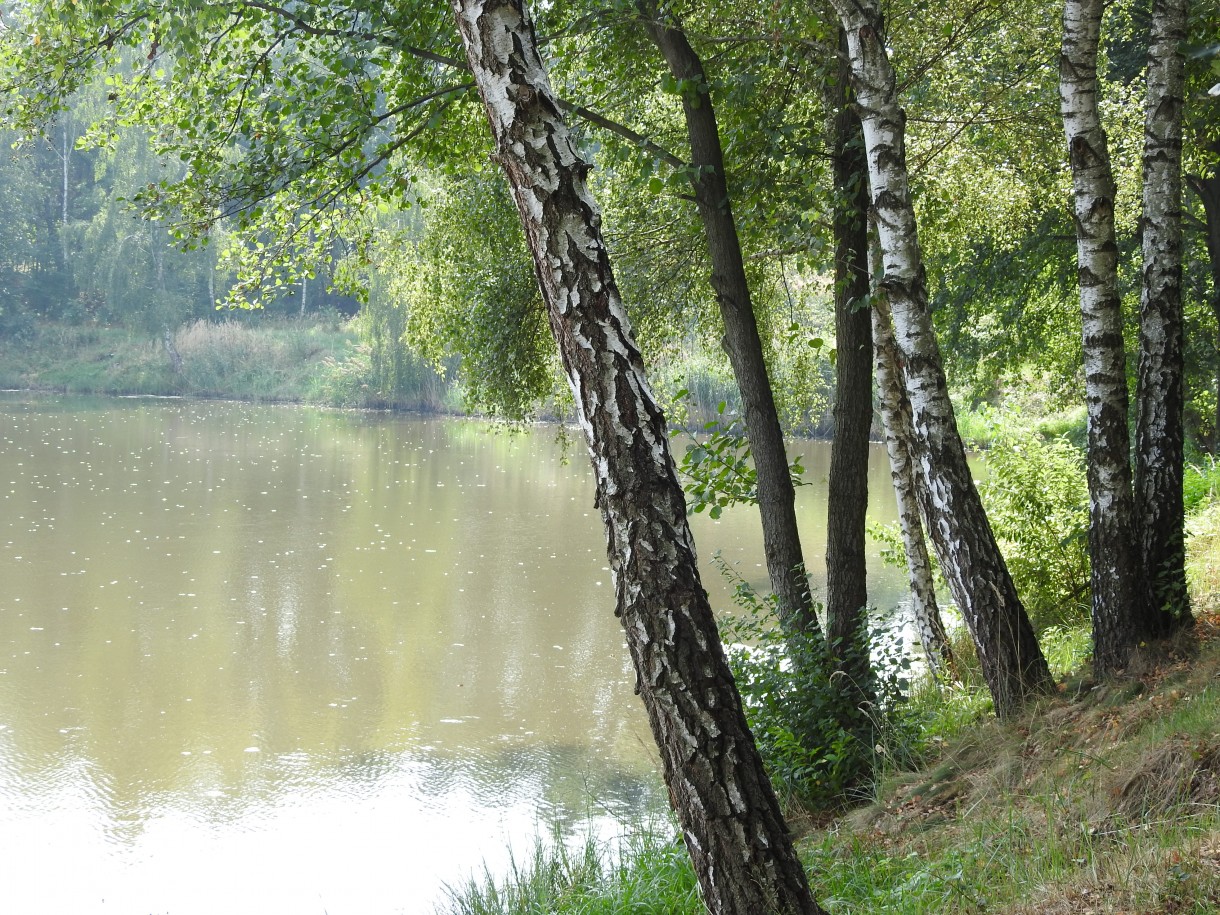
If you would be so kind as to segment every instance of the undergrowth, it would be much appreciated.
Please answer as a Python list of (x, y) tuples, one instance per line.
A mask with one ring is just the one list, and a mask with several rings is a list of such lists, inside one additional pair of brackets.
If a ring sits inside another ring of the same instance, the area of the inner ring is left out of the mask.
[(438, 915), (541, 915), (561, 912), (570, 915), (619, 915), (623, 913), (665, 913), (669, 915), (698, 915), (704, 911), (690, 860), (682, 844), (670, 834), (645, 826), (634, 829), (629, 836), (616, 842), (602, 842), (590, 836), (574, 848), (558, 837), (537, 840), (526, 860), (513, 860), (506, 875), (498, 877), (489, 873), (469, 879), (465, 884), (448, 888), (448, 899), (437, 908)]
[[(1016, 720), (1001, 723), (985, 713), (989, 705), (978, 690), (963, 685), (915, 696), (911, 704), (922, 716), (927, 749), (919, 766), (892, 766), (882, 772), (872, 800), (828, 822), (808, 823), (798, 844), (816, 899), (832, 915), (927, 915), (1215, 915), (1220, 912), (1220, 616), (1206, 615), (1197, 622), (1198, 643), (1188, 637), (1138, 658), (1130, 678), (1102, 686), (1082, 676)], [(589, 842), (577, 850), (543, 842), (505, 878), (485, 877), (453, 890), (443, 915), (600, 915), (604, 913), (701, 913), (689, 858), (669, 836), (648, 830), (615, 850)]]

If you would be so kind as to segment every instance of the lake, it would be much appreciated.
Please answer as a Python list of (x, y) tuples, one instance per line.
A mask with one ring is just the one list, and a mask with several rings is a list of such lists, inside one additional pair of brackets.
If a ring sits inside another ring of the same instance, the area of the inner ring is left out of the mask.
[[(665, 816), (666, 798), (618, 623), (586, 451), (576, 436), (565, 446), (552, 426), (514, 435), (481, 422), (209, 402), (45, 397), (9, 392), (0, 399), (0, 912), (147, 915), (380, 915), (430, 912), (448, 884), (486, 867), (498, 873), (539, 834), (614, 836), (641, 819)], [(717, 550), (757, 586), (766, 584), (758, 519), (751, 509), (734, 509), (717, 521), (696, 515), (694, 530), (714, 607), (728, 611), (731, 591), (709, 562)], [(812, 484), (799, 490), (801, 528), (815, 581), (823, 580), (826, 444), (798, 444)], [(895, 517), (883, 450), (875, 447), (870, 464), (871, 515), (880, 521)], [(871, 601), (886, 611), (904, 599), (903, 574), (873, 564)]]

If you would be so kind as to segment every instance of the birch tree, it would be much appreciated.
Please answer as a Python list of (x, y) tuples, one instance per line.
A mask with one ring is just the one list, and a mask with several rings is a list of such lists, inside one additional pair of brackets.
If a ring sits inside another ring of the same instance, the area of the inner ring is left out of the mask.
[(1215, 412), (1212, 418), (1212, 454), (1220, 453), (1220, 139), (1215, 139), (1208, 143), (1205, 155), (1210, 161), (1206, 163), (1206, 167), (1186, 176), (1186, 181), (1199, 200), (1203, 211), (1202, 228), (1208, 258), (1211, 290), (1208, 301), (1215, 324), (1213, 335), (1216, 357), (1213, 382), (1213, 392), (1216, 398)]
[(1088, 478), (1090, 497), (1089, 545), (1091, 564), (1094, 669), (1104, 676), (1122, 669), (1141, 634), (1137, 608), (1145, 604), (1144, 576), (1134, 539), (1134, 504), (1128, 442), (1128, 396), (1122, 314), (1118, 283), (1114, 212), (1115, 187), (1106, 138), (1099, 116), (1097, 60), (1104, 0), (1066, 0), (1063, 17), (1063, 38), (1060, 59), (1060, 104), (1072, 174), (1088, 421)]
[(905, 158), (905, 115), (897, 101), (894, 73), (884, 47), (884, 27), (880, 9), (873, 0), (832, 0), (846, 33), (853, 86), (864, 130), (873, 208), (882, 258), (882, 272), (878, 284), (891, 304), (898, 347), (903, 359), (917, 445), (916, 459), (929, 499), (931, 537), (949, 586), (971, 633), (996, 710), (1002, 718), (1015, 712), (1027, 699), (1048, 689), (1051, 682), (1049, 671), (988, 522), (971, 475), (956, 424), (930, 313)]
[(929, 665), (935, 676), (944, 678), (953, 674), (955, 663), (937, 603), (932, 567), (925, 541), (923, 515), (919, 502), (915, 469), (912, 454), (915, 446), (910, 407), (906, 395), (889, 306), (882, 294), (873, 298), (871, 312), (873, 344), (879, 404), (885, 431), (885, 442), (897, 504), (899, 524), (907, 565), (912, 617)]
[(709, 910), (714, 913), (820, 913), (812, 895), (746, 723), (699, 576), (683, 498), (669, 450), (665, 420), (650, 391), (600, 232), (600, 214), (584, 180), (589, 166), (577, 153), (552, 93), (527, 14), (519, 0), (453, 0), (459, 28), (495, 140), (498, 161), (508, 175), (592, 461), (615, 582), (617, 605), (637, 674), (637, 685), (661, 754), (663, 770)]
[(1135, 527), (1140, 559), (1153, 591), (1144, 630), (1159, 636), (1191, 620), (1186, 586), (1183, 500), (1184, 434), (1182, 260), (1182, 153), (1185, 64), (1182, 47), (1187, 35), (1187, 0), (1154, 0), (1148, 61), (1143, 160), (1142, 243), (1143, 271), (1140, 306), (1140, 340), (1137, 395), (1138, 409), (1135, 449)]

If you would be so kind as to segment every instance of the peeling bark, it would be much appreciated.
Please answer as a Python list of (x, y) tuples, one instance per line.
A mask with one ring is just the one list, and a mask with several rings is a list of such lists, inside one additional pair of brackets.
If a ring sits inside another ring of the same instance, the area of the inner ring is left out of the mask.
[(575, 151), (536, 48), (534, 30), (520, 0), (452, 0), (464, 45), (535, 261), (537, 275), (591, 457), (621, 620), (669, 790), (709, 910), (713, 913), (819, 913), (746, 722), (699, 575), (683, 497), (669, 449), (665, 420), (648, 386), (600, 232), (600, 214), (585, 181), (588, 166)]
[(850, 72), (843, 61), (835, 87), (827, 96), (828, 109), (832, 111), (835, 262), (835, 327), (836, 339), (834, 429), (829, 470), (827, 503), (826, 592), (827, 637), (839, 668), (862, 701), (872, 697), (872, 675), (867, 636), (867, 593), (865, 534), (868, 485), (869, 434), (872, 421), (872, 326), (868, 299), (870, 291), (868, 249), (868, 185), (862, 131), (858, 115), (849, 105), (848, 86)]
[(1144, 628), (1149, 635), (1162, 636), (1191, 621), (1185, 573), (1184, 507), (1183, 503), (1184, 435), (1182, 260), (1182, 114), (1184, 102), (1185, 64), (1181, 45), (1186, 41), (1188, 0), (1154, 0), (1148, 68), (1143, 161), (1143, 204), (1142, 225), (1143, 275), (1140, 312), (1140, 352), (1138, 376), (1138, 414), (1135, 449), (1135, 514), (1137, 545), (1153, 594)]
[(741, 397), (746, 432), (757, 475), (757, 490), (767, 568), (780, 619), (790, 631), (819, 635), (820, 630), (807, 577), (795, 511), (795, 496), (781, 427), (767, 370), (728, 189), (718, 125), (702, 62), (680, 27), (659, 19), (655, 3), (641, 2), (645, 29), (664, 57), (672, 76), (691, 87), (681, 95), (691, 153), (692, 185), (712, 264), (711, 280), (725, 330), (724, 343)]
[(1003, 718), (1015, 712), (1030, 697), (1048, 690), (1052, 681), (1032, 627), (995, 540), (974, 484), (956, 424), (928, 304), (926, 282), (909, 188), (905, 152), (905, 114), (897, 102), (894, 73), (884, 49), (882, 16), (875, 0), (831, 0), (847, 34), (854, 90), (864, 129), (875, 222), (884, 266), (879, 283), (891, 306), (898, 345), (902, 357), (917, 446), (914, 456), (927, 487), (931, 537), (944, 573), (973, 638), (997, 714)]
[(1121, 301), (1117, 285), (1117, 251), (1114, 228), (1114, 184), (1106, 138), (1098, 113), (1097, 56), (1104, 0), (1065, 0), (1064, 31), (1060, 62), (1060, 104), (1073, 180), (1088, 422), (1088, 482), (1090, 494), (1090, 548), (1095, 672), (1104, 676), (1121, 670), (1142, 633), (1140, 623), (1146, 607), (1144, 581), (1134, 538), (1134, 499), (1129, 458), (1128, 396)]
[(956, 666), (938, 606), (931, 564), (924, 537), (923, 511), (919, 503), (915, 467), (911, 454), (914, 447), (910, 407), (904, 392), (904, 384), (897, 346), (894, 340), (889, 306), (883, 295), (874, 296), (872, 312), (873, 335), (878, 393), (894, 490), (897, 502), (900, 529), (907, 561), (908, 578), (912, 596), (912, 616), (930, 667), (937, 678), (948, 678), (955, 675)]

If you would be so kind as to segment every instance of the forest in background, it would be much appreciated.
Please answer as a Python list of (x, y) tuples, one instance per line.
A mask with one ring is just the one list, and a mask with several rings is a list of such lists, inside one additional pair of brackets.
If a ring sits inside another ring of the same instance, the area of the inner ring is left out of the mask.
[[(159, 129), (115, 116), (108, 106), (119, 82), (102, 76), (68, 97), (39, 137), (9, 127), (1, 131), (0, 338), (27, 339), (43, 324), (121, 327), (154, 339), (198, 321), (251, 321), (237, 305), (254, 305), (266, 315), (346, 317), (368, 353), (370, 383), (385, 404), (413, 384), (412, 357), (432, 362), (461, 384), (468, 408), (520, 418), (563, 392), (520, 229), (503, 178), (490, 168), (455, 168), (448, 162), (485, 157), (464, 99), (443, 97), (419, 149), (394, 149), (378, 167), (405, 173), (393, 191), (363, 205), (344, 199), (317, 213), (304, 198), (292, 213), (251, 202), (208, 219), (204, 233), (171, 208), (148, 212), (159, 191), (187, 177), (192, 166), (173, 150), (174, 136), (199, 128), (167, 122)], [(1083, 388), (1067, 171), (1054, 95), (1056, 17), (1050, 7), (973, 4), (921, 13), (922, 23), (892, 9), (891, 26), (907, 115), (909, 155), (936, 323), (957, 403), (963, 408), (994, 407), (1033, 416), (1082, 414)], [(827, 156), (817, 148), (825, 129), (819, 96), (827, 73), (813, 65), (808, 22), (794, 12), (759, 35), (722, 38), (708, 21), (717, 102), (757, 312), (785, 426), (800, 434), (830, 435), (835, 345)], [(594, 48), (572, 56), (556, 75), (598, 97), (598, 109), (640, 129), (634, 140), (590, 121), (578, 124), (599, 164), (593, 176), (637, 330), (662, 397), (689, 390), (703, 420), (719, 401), (736, 399), (706, 276), (709, 268), (671, 150), (681, 131), (672, 106), (681, 89), (670, 79), (625, 79), (630, 62), (596, 61)], [(1188, 109), (1185, 290), (1188, 423), (1192, 440), (1206, 451), (1215, 435), (1218, 330), (1208, 226), (1216, 221), (1215, 150), (1206, 92), (1217, 78), (1206, 55), (1208, 8), (1196, 6), (1190, 94), (1201, 101)], [(1132, 346), (1138, 293), (1138, 197), (1145, 7), (1130, 2), (1107, 8), (1102, 107), (1117, 179), (1119, 265)]]

